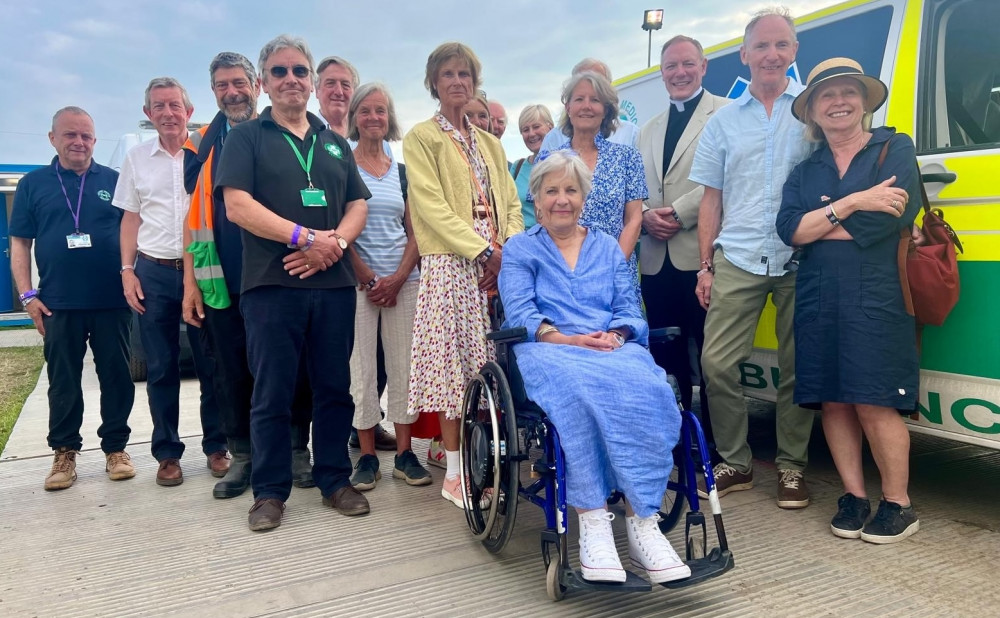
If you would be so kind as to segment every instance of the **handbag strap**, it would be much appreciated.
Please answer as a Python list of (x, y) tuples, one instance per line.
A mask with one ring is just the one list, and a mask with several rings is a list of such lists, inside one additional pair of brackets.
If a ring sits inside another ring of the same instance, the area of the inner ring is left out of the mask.
[[(915, 315), (911, 292), (908, 282), (906, 264), (910, 249), (911, 239), (911, 230), (904, 228), (899, 230), (900, 238), (897, 249), (897, 268), (904, 302), (907, 313), (912, 316)], [(878, 170), (880, 170), (887, 156), (889, 145), (889, 140), (887, 140), (882, 147), (878, 160)], [(921, 180), (920, 184), (924, 208), (927, 209), (927, 197)]]

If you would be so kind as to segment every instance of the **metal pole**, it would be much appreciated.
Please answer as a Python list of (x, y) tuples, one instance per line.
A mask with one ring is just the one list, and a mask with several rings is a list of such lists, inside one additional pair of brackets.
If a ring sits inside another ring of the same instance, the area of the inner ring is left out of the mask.
[(647, 60), (647, 68), (651, 68), (651, 42), (652, 30), (648, 30), (648, 35), (649, 35), (648, 39)]

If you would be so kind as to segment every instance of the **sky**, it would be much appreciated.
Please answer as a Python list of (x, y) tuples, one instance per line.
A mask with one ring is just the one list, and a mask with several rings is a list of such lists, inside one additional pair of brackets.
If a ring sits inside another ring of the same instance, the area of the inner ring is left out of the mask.
[[(528, 154), (515, 125), (522, 106), (543, 102), (558, 119), (560, 90), (574, 63), (589, 55), (606, 61), (616, 79), (647, 67), (648, 34), (641, 27), (644, 9), (664, 9), (664, 27), (652, 34), (654, 64), (659, 46), (675, 34), (694, 36), (707, 47), (741, 35), (752, 12), (775, 3), (755, 0), (656, 0), (642, 3), (630, 0), (507, 0), (503, 2), (347, 0), (265, 2), (261, 0), (176, 0), (167, 3), (144, 0), (33, 0), (0, 0), (0, 34), (6, 62), (0, 63), (0, 82), (6, 85), (0, 97), (0, 163), (46, 163), (55, 155), (47, 137), (54, 111), (69, 104), (85, 108), (94, 118), (98, 140), (94, 160), (106, 165), (122, 135), (135, 132), (141, 119), (144, 89), (152, 77), (173, 76), (186, 86), (195, 108), (192, 120), (208, 122), (217, 111), (208, 73), (209, 62), (219, 51), (237, 51), (257, 64), (260, 48), (275, 35), (286, 33), (305, 37), (317, 62), (326, 55), (340, 55), (356, 65), (362, 82), (379, 80), (389, 85), (403, 132), (435, 112), (435, 102), (423, 86), (427, 55), (441, 42), (462, 41), (474, 49), (483, 66), (483, 90), (506, 106), (510, 124), (502, 140), (510, 160)], [(834, 4), (834, 0), (786, 0), (784, 4), (797, 17)], [(268, 102), (265, 94), (261, 96), (260, 109)], [(309, 110), (319, 112), (314, 98)]]

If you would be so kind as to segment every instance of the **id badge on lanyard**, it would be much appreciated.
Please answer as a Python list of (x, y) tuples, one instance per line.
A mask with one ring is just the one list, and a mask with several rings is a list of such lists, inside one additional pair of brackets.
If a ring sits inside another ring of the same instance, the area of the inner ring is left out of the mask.
[(306, 175), (309, 187), (300, 190), (300, 194), (303, 207), (327, 207), (328, 205), (324, 190), (314, 187), (311, 178), (311, 168), (313, 161), (314, 149), (317, 138), (316, 133), (312, 137), (307, 157), (308, 158), (304, 159), (293, 141), (287, 134), (283, 133), (283, 136), (291, 147), (299, 163)]
[(57, 159), (54, 165), (56, 175), (67, 203), (68, 208), (74, 220), (74, 233), (67, 235), (67, 245), (68, 249), (92, 248), (90, 235), (86, 233), (81, 233), (79, 227), (80, 215), (87, 171), (80, 176), (80, 185), (77, 204), (75, 211), (68, 195), (65, 186), (61, 177), (59, 164)]

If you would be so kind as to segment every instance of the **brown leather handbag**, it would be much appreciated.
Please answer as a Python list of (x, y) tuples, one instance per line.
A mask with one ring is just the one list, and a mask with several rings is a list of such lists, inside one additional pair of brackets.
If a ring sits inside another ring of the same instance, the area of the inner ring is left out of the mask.
[[(958, 301), (960, 293), (960, 282), (956, 252), (963, 252), (963, 247), (956, 233), (944, 219), (942, 209), (930, 208), (929, 201), (924, 185), (920, 182), (922, 205), (924, 213), (921, 225), (924, 241), (919, 246), (914, 243), (909, 229), (901, 230), (897, 259), (901, 285), (908, 314), (914, 316), (918, 325), (941, 326)], [(888, 148), (887, 141), (879, 156), (879, 168), (884, 161)]]

